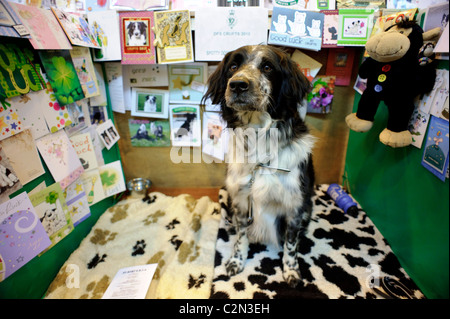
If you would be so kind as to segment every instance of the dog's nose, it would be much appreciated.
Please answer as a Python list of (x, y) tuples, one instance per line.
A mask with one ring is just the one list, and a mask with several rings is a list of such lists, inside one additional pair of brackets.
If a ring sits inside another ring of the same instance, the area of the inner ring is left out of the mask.
[(245, 80), (239, 79), (241, 80), (236, 80), (230, 81), (229, 86), (232, 92), (239, 93), (241, 92), (246, 91), (249, 89), (249, 82)]

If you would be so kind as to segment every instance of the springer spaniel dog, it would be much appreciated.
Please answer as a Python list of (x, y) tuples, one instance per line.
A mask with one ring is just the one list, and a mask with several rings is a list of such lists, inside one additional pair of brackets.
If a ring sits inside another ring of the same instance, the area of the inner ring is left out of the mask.
[(143, 22), (130, 22), (127, 27), (128, 37), (128, 45), (131, 46), (140, 46), (147, 45), (147, 25)]
[(225, 184), (229, 197), (230, 216), (224, 217), (235, 226), (238, 234), (233, 253), (225, 266), (229, 277), (243, 271), (246, 262), (249, 242), (258, 242), (283, 246), (283, 277), (290, 286), (295, 287), (301, 279), (297, 256), (298, 241), (306, 231), (311, 218), (312, 204), (311, 198), (314, 192), (314, 172), (311, 154), (315, 138), (310, 134), (299, 111), (303, 106), (303, 98), (310, 89), (310, 83), (289, 56), (280, 49), (265, 45), (243, 47), (228, 53), (208, 80), (209, 86), (202, 101), (210, 98), (213, 104), (220, 105), (222, 118), (226, 121), (230, 136), (227, 173)]

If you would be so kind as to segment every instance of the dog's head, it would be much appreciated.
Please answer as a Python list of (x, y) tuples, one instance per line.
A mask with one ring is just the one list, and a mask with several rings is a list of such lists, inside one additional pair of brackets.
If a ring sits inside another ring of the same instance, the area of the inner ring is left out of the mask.
[(130, 22), (127, 27), (129, 36), (130, 38), (134, 37), (135, 38), (139, 38), (144, 35), (145, 35), (147, 26), (146, 25), (144, 22)]
[(214, 73), (210, 76), (208, 89), (203, 99), (211, 98), (213, 104), (221, 105), (222, 116), (228, 123), (228, 127), (233, 127), (236, 120), (236, 113), (243, 111), (256, 111), (267, 112), (274, 119), (285, 119), (298, 116), (298, 106), (310, 88), (310, 83), (301, 72), (295, 62), (283, 51), (274, 47), (263, 45), (245, 46), (226, 54)]
[(151, 95), (147, 95), (146, 97), (146, 101), (148, 101), (150, 103), (156, 103), (156, 96)]

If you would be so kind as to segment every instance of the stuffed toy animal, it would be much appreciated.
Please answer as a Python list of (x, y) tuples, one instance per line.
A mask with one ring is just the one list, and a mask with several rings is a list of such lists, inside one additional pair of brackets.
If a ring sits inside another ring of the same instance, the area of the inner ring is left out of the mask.
[(346, 118), (346, 122), (350, 129), (359, 132), (367, 132), (372, 126), (379, 102), (384, 101), (389, 111), (387, 126), (381, 133), (379, 138), (382, 143), (392, 147), (403, 147), (412, 144), (412, 137), (408, 129), (408, 124), (414, 109), (414, 100), (418, 95), (426, 93), (432, 90), (436, 75), (435, 63), (431, 63), (421, 66), (418, 57), (419, 51), (426, 39), (437, 36), (441, 28), (433, 29), (424, 33), (420, 26), (414, 21), (404, 20), (388, 27), (385, 31), (370, 38), (365, 46), (369, 56), (361, 65), (359, 71), (359, 76), (367, 81), (367, 87), (361, 97), (356, 113), (349, 114)]

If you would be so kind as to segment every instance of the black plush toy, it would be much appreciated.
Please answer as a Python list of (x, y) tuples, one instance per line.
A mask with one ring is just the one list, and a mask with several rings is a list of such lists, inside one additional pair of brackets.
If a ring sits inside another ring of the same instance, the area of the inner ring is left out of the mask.
[(408, 124), (414, 109), (414, 98), (419, 95), (430, 91), (433, 87), (436, 75), (435, 65), (432, 63), (420, 66), (418, 57), (419, 51), (424, 41), (439, 34), (439, 28), (424, 32), (416, 22), (405, 20), (388, 27), (383, 33), (370, 37), (365, 46), (369, 56), (361, 65), (359, 71), (359, 76), (367, 81), (367, 87), (361, 97), (358, 107), (357, 113), (352, 113), (346, 117), (347, 125), (353, 130), (359, 132), (366, 132), (371, 128), (379, 103), (384, 100), (389, 112), (389, 116), (387, 126), (381, 133), (379, 137), (381, 142), (392, 147), (403, 147), (412, 144), (412, 137), (408, 129)]

